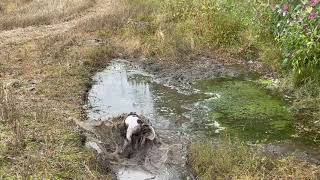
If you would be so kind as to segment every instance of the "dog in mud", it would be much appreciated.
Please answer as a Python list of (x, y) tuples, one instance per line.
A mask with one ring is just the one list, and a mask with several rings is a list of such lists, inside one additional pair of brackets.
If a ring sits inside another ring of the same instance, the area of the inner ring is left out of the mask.
[(140, 132), (139, 141), (138, 141), (141, 146), (145, 145), (147, 142), (148, 141), (154, 141), (156, 137), (156, 134), (154, 129), (149, 121), (145, 121), (144, 123), (143, 121)]
[(128, 148), (131, 146), (132, 150), (135, 150), (142, 149), (142, 147), (146, 145), (147, 142), (152, 142), (156, 139), (156, 134), (154, 129), (149, 121), (149, 120), (142, 118), (139, 117), (136, 113), (132, 112), (124, 119), (125, 135), (123, 132), (123, 135), (125, 139), (123, 147), (121, 151), (122, 152), (123, 152)]
[(127, 148), (131, 143), (132, 145), (132, 136), (141, 130), (142, 124), (142, 122), (137, 114), (133, 112), (132, 111), (124, 121), (124, 125), (126, 129), (125, 141), (124, 143), (123, 150)]

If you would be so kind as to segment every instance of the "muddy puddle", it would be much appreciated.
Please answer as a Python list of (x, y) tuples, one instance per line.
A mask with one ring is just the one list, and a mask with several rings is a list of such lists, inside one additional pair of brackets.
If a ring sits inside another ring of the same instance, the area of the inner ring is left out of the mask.
[[(88, 119), (86, 123), (87, 129), (94, 131), (94, 127), (101, 122), (105, 122), (124, 113), (136, 112), (150, 119), (161, 141), (161, 145), (153, 148), (147, 154), (143, 162), (134, 158), (122, 160), (119, 164), (114, 166), (118, 179), (171, 179), (194, 179), (186, 166), (186, 149), (189, 142), (194, 140), (206, 138), (212, 139), (222, 134), (226, 133), (254, 143), (273, 143), (285, 142), (291, 144), (303, 144), (295, 134), (293, 116), (282, 98), (273, 95), (257, 86), (253, 81), (223, 78), (212, 80), (197, 81), (183, 93), (172, 87), (163, 85), (159, 79), (145, 72), (138, 66), (123, 60), (114, 60), (106, 69), (96, 74), (93, 78), (95, 82), (88, 96)], [(99, 147), (99, 143), (103, 143), (103, 139), (98, 139), (86, 142), (88, 146), (99, 151), (105, 151)], [(279, 149), (277, 145), (272, 145), (271, 149)], [(296, 151), (291, 148), (285, 151)], [(298, 145), (289, 147), (297, 147)]]
[(183, 125), (187, 119), (183, 116), (187, 109), (183, 108), (182, 104), (188, 104), (204, 98), (198, 95), (188, 96), (177, 93), (174, 89), (155, 83), (152, 76), (142, 71), (137, 67), (131, 65), (127, 61), (117, 60), (103, 71), (97, 74), (94, 78), (95, 84), (89, 92), (89, 100), (88, 123), (93, 125), (99, 121), (107, 121), (111, 118), (129, 112), (135, 112), (148, 118), (157, 132), (162, 144), (159, 148), (154, 148), (147, 154), (147, 159), (144, 163), (140, 164), (134, 159), (129, 159), (121, 163), (126, 165), (120, 166), (117, 170), (117, 179), (192, 179), (191, 175), (185, 167), (186, 155), (186, 149), (188, 142), (188, 136), (183, 130)]

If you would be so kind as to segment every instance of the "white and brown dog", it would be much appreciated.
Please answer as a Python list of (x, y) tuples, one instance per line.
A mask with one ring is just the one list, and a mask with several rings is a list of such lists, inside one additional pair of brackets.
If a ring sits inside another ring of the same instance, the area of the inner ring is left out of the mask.
[(154, 129), (149, 122), (145, 122), (142, 120), (140, 118), (136, 113), (132, 112), (125, 118), (124, 123), (126, 127), (126, 134), (123, 150), (127, 148), (131, 143), (132, 146), (132, 136), (135, 134), (140, 134), (141, 137), (140, 144), (143, 145), (147, 139), (152, 141), (156, 138), (156, 134)]

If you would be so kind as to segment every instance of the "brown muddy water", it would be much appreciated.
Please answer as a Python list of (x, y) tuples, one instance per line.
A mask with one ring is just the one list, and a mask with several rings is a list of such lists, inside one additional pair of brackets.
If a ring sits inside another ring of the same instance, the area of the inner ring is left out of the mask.
[[(306, 146), (296, 134), (293, 121), (293, 115), (280, 97), (275, 96), (260, 88), (253, 81), (222, 78), (195, 82), (192, 86), (187, 88), (182, 92), (173, 87), (169, 86), (159, 78), (145, 72), (138, 66), (123, 60), (114, 60), (106, 69), (96, 74), (93, 78), (95, 82), (88, 94), (88, 118), (87, 125), (94, 126), (100, 122), (107, 121), (124, 113), (136, 112), (150, 119), (162, 143), (160, 147), (154, 147), (147, 153), (146, 158), (143, 162), (136, 159), (126, 159), (114, 167), (117, 178), (121, 180), (130, 179), (136, 180), (147, 179), (161, 179), (165, 180), (194, 179), (186, 166), (187, 146), (191, 141), (200, 140), (205, 138), (214, 139), (222, 134), (227, 133), (252, 143), (267, 144), (264, 149), (269, 152), (274, 151), (280, 153), (298, 153), (302, 158), (317, 162), (320, 154), (316, 149)], [(101, 153), (103, 149), (98, 145), (103, 143), (103, 139), (88, 138), (87, 146)], [(283, 142), (290, 145), (282, 146), (278, 144)]]

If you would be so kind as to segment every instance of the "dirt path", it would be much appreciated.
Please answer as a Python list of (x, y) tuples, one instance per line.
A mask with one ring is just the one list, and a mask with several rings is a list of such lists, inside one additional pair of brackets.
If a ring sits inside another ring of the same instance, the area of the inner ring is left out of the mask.
[(83, 13), (76, 15), (75, 18), (69, 21), (57, 24), (37, 26), (31, 26), (24, 28), (19, 28), (12, 30), (4, 31), (0, 32), (0, 49), (5, 48), (9, 44), (15, 43), (16, 44), (20, 44), (26, 42), (30, 40), (34, 40), (47, 37), (49, 36), (53, 36), (67, 32), (71, 30), (81, 23), (88, 21), (90, 21), (90, 19), (108, 14), (112, 11), (112, 7), (114, 7), (115, 2), (112, 0), (97, 0), (95, 6), (87, 10)]

